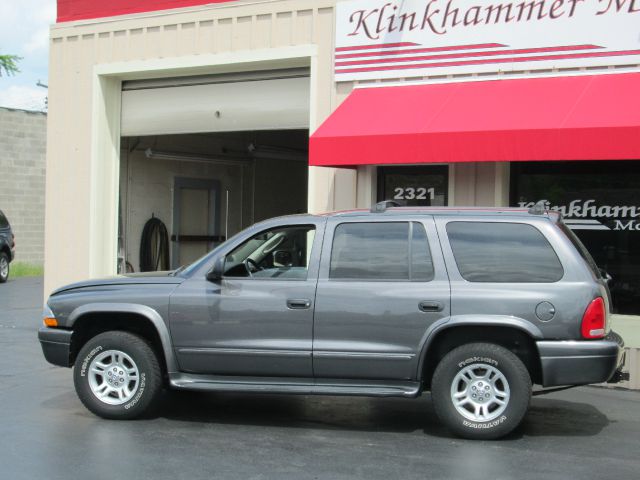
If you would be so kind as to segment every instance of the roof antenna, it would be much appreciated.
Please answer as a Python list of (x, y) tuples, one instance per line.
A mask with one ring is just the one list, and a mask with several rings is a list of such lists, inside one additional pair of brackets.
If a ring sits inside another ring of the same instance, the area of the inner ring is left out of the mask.
[(544, 200), (540, 200), (532, 207), (528, 210), (528, 213), (534, 215), (543, 215), (549, 211), (550, 204), (548, 201)]
[(389, 200), (385, 200), (375, 204), (371, 209), (371, 213), (381, 213), (386, 212), (387, 208), (396, 207), (402, 207), (406, 206), (406, 201)]

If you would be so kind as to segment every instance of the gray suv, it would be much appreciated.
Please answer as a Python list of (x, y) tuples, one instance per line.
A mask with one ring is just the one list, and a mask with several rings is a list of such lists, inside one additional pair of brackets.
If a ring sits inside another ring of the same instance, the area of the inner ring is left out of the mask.
[(8, 220), (2, 211), (0, 209), (0, 283), (4, 283), (8, 281), (10, 270), (10, 264), (15, 256), (15, 238)]
[(537, 206), (533, 209), (394, 208), (383, 202), (369, 211), (352, 211), (321, 215), (298, 215), (268, 220), (248, 228), (188, 267), (176, 271), (87, 281), (57, 289), (48, 300), (39, 337), (46, 360), (58, 366), (73, 367), (77, 395), (88, 409), (106, 419), (129, 419), (150, 412), (164, 387), (181, 390), (415, 397), (430, 390), (436, 413), (455, 435), (470, 438), (498, 438), (512, 431), (526, 415), (534, 383), (544, 388), (616, 381), (621, 375), (622, 351), (619, 338), (609, 330), (610, 297), (605, 279), (582, 244), (562, 222), (560, 215)]

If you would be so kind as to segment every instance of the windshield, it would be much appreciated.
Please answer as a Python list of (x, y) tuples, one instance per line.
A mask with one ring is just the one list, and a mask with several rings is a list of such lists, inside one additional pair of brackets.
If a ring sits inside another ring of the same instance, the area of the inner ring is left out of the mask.
[(243, 232), (239, 232), (212, 250), (190, 264), (185, 266), (181, 266), (173, 272), (173, 275), (189, 276), (210, 262), (210, 259), (215, 256), (217, 252), (230, 242), (232, 242)]

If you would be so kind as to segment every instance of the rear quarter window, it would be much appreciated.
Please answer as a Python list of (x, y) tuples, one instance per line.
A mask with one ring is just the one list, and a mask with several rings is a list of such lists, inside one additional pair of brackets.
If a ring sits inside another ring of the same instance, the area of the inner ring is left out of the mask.
[(459, 272), (464, 279), (471, 282), (520, 283), (551, 283), (559, 281), (564, 276), (564, 271), (556, 253), (544, 235), (532, 225), (520, 223), (484, 222), (449, 222), (446, 227), (448, 237)]
[(575, 234), (571, 231), (567, 225), (563, 223), (559, 223), (558, 225), (560, 229), (564, 234), (570, 241), (574, 247), (579, 253), (583, 260), (584, 260), (595, 277), (599, 279), (602, 278), (602, 274), (598, 266), (588, 250)]

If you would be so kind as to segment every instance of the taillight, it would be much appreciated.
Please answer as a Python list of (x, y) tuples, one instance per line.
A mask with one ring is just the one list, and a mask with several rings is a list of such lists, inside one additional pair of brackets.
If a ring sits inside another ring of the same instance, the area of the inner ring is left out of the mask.
[(595, 339), (605, 337), (606, 316), (605, 303), (602, 297), (598, 297), (591, 302), (587, 308), (582, 318), (581, 331), (582, 337), (586, 339)]

